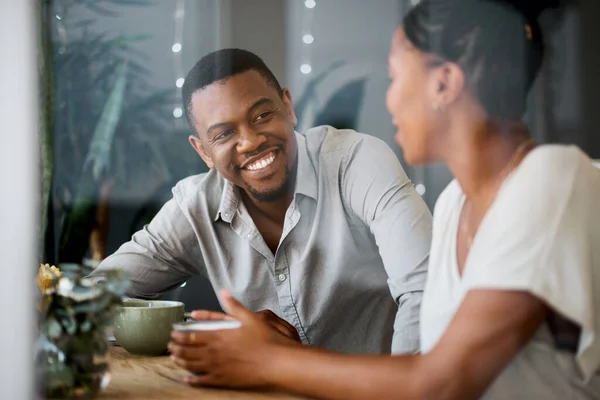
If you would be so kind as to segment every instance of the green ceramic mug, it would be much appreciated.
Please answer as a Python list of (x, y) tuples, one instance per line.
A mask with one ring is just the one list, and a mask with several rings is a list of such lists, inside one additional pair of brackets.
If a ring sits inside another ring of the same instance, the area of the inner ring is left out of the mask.
[(165, 355), (173, 324), (184, 320), (184, 304), (176, 301), (146, 300), (133, 299), (125, 301), (115, 317), (113, 330), (114, 336), (119, 345), (133, 355), (156, 356)]

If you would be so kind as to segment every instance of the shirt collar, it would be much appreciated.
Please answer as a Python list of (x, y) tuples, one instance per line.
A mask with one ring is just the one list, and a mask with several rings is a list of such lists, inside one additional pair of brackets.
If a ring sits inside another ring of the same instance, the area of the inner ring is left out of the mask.
[[(309, 155), (305, 136), (295, 131), (297, 146), (297, 172), (295, 194), (301, 194), (317, 200), (317, 176)], [(240, 198), (238, 188), (226, 179), (223, 179), (224, 183), (219, 207), (214, 219), (215, 222), (220, 218), (227, 223), (231, 223), (233, 217), (237, 211), (240, 202)]]
[(214, 220), (215, 222), (220, 218), (227, 223), (231, 223), (234, 215), (237, 211), (240, 199), (239, 194), (237, 188), (230, 182), (226, 179), (222, 178), (224, 182), (224, 186), (223, 186), (220, 204)]
[(296, 131), (297, 151), (297, 173), (295, 194), (302, 194), (316, 200), (318, 191), (317, 180), (317, 176), (309, 154), (306, 137)]

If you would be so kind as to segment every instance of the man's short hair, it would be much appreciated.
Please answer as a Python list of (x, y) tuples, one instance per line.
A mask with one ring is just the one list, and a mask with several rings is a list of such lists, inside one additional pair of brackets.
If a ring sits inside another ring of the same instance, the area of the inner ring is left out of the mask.
[(281, 97), (283, 92), (279, 83), (272, 72), (266, 65), (262, 59), (252, 52), (235, 48), (223, 49), (210, 53), (199, 60), (189, 72), (185, 79), (182, 89), (182, 97), (186, 118), (191, 127), (194, 128), (192, 112), (192, 97), (195, 92), (202, 89), (215, 82), (225, 80), (235, 75), (251, 70), (255, 70), (266, 79), (267, 82), (275, 88)]

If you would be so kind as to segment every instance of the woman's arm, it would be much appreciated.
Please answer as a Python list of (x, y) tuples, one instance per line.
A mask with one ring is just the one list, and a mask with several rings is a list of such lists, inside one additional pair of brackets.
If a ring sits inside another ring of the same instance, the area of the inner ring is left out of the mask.
[(363, 399), (367, 398), (388, 399), (477, 399), (529, 340), (544, 321), (546, 314), (546, 306), (535, 297), (524, 292), (491, 290), (473, 290), (468, 293), (455, 317), (436, 347), (424, 355), (388, 356), (348, 356), (320, 350), (302, 348), (278, 343), (256, 317), (228, 296), (224, 296), (223, 300), (232, 315), (242, 321), (243, 327), (238, 330), (196, 333), (195, 337), (176, 331), (170, 346), (175, 362), (182, 367), (203, 371), (205, 375), (190, 377), (188, 382), (193, 385), (240, 387), (272, 387), (307, 396), (326, 399)]

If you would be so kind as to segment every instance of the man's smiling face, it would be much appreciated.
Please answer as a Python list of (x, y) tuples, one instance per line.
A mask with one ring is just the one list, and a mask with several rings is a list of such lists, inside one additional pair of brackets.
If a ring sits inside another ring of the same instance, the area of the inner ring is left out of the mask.
[(193, 94), (191, 104), (191, 116), (198, 137), (190, 136), (190, 142), (210, 168), (214, 168), (226, 179), (243, 190), (256, 200), (263, 202), (276, 201), (289, 194), (294, 177), (297, 153), (297, 149), (294, 128), (296, 120), (291, 99), (288, 90), (283, 90), (282, 96), (258, 71), (250, 70), (211, 84)]

